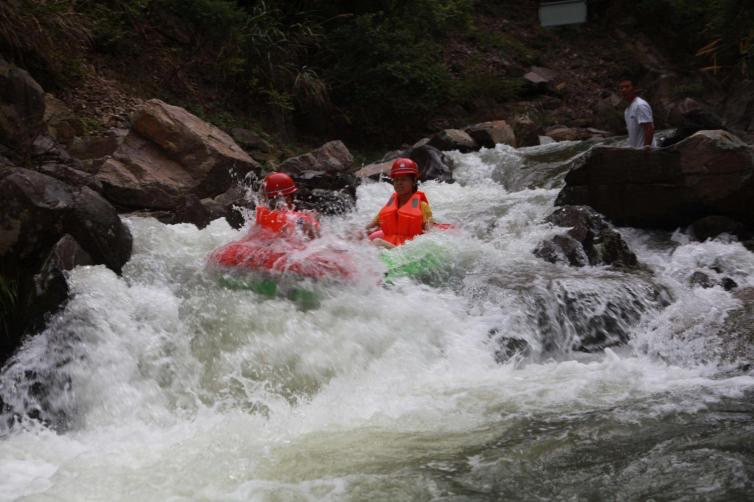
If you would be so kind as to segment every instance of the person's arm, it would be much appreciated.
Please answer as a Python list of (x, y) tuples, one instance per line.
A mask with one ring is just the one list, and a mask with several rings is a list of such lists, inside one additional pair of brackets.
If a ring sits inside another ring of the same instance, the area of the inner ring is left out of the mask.
[(653, 115), (651, 107), (646, 102), (641, 102), (636, 111), (636, 115), (637, 121), (643, 130), (643, 146), (653, 146), (653, 139), (655, 130), (653, 122)]
[(365, 227), (367, 232), (371, 232), (378, 229), (380, 226), (379, 213), (378, 213), (369, 224)]
[(428, 203), (422, 201), (420, 207), (422, 212), (423, 222), (423, 227), (424, 231), (428, 231), (432, 226), (434, 222), (433, 219), (432, 211)]
[(644, 146), (653, 146), (653, 141), (655, 129), (652, 122), (640, 123), (641, 127), (642, 125), (644, 136)]

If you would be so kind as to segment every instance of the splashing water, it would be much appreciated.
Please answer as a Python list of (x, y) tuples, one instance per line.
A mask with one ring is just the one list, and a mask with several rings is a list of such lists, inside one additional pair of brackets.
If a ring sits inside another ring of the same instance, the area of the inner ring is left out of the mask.
[(425, 283), (403, 278), (381, 286), (375, 276), (385, 272), (377, 248), (345, 237), (372, 218), (393, 190), (383, 182), (359, 186), (356, 211), (323, 221), (323, 242), (345, 247), (361, 268), (361, 281), (322, 286), (318, 307), (306, 310), (287, 299), (220, 287), (205, 269), (205, 258), (214, 248), (244, 235), (219, 220), (200, 231), (190, 225), (165, 226), (151, 219), (129, 218), (135, 242), (134, 254), (120, 278), (102, 266), (77, 268), (69, 275), (73, 298), (43, 333), (29, 340), (0, 375), (0, 500), (233, 500), (628, 499), (736, 499), (751, 493), (754, 476), (754, 378), (749, 368), (726, 351), (727, 321), (742, 304), (731, 292), (689, 286), (688, 276), (697, 268), (732, 277), (741, 288), (754, 287), (754, 255), (733, 241), (690, 242), (684, 235), (621, 230), (650, 272), (626, 273), (599, 267), (574, 268), (542, 262), (531, 253), (540, 241), (560, 231), (541, 222), (550, 212), (569, 159), (583, 151), (583, 144), (566, 143), (518, 150), (503, 146), (473, 154), (451, 153), (457, 163), (456, 184), (424, 183), (437, 220), (456, 224), (459, 232), (432, 232), (420, 239), (444, 250), (445, 267)]

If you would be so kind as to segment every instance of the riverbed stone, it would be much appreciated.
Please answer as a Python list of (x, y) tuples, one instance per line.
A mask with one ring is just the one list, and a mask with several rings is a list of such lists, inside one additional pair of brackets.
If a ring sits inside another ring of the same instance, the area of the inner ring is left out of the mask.
[(556, 199), (556, 205), (589, 205), (616, 224), (645, 228), (657, 228), (672, 229), (689, 224), (698, 218), (709, 215), (721, 215), (742, 221), (754, 221), (754, 157), (754, 149), (729, 132), (719, 131), (701, 131), (671, 147), (662, 149), (650, 148), (640, 149), (596, 146), (580, 158), (565, 178), (566, 185)]
[(233, 184), (250, 172), (260, 172), (261, 166), (237, 145), (230, 136), (218, 128), (200, 119), (182, 108), (154, 99), (146, 102), (137, 109), (132, 118), (133, 127), (111, 156), (103, 162), (96, 174), (103, 186), (105, 196), (123, 209), (176, 209), (189, 194), (200, 198), (211, 197), (224, 192)]
[(609, 265), (621, 268), (635, 268), (639, 265), (636, 256), (630, 249), (622, 237), (606, 219), (588, 206), (565, 206), (557, 209), (547, 217), (545, 221), (559, 227), (569, 228), (566, 232), (540, 243), (534, 251), (535, 255), (553, 263), (564, 262), (572, 266), (579, 267), (590, 265)]

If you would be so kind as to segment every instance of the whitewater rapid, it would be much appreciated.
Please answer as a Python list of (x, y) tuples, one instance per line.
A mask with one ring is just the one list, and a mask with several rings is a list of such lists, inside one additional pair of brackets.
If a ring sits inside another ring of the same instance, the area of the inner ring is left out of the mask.
[[(355, 211), (323, 220), (323, 241), (343, 247), (359, 260), (363, 274), (354, 284), (324, 286), (317, 308), (303, 308), (290, 300), (220, 287), (205, 270), (206, 257), (214, 248), (244, 235), (219, 219), (200, 231), (190, 224), (165, 225), (147, 217), (126, 219), (134, 237), (134, 254), (120, 278), (102, 266), (76, 268), (69, 277), (73, 298), (42, 335), (31, 338), (0, 375), (0, 397), (15, 410), (1, 416), (7, 426), (0, 438), (0, 500), (305, 500), (696, 499), (745, 499), (754, 486), (754, 376), (751, 367), (730, 360), (715, 333), (740, 303), (731, 291), (693, 287), (687, 279), (694, 270), (721, 270), (742, 288), (754, 286), (754, 254), (729, 238), (694, 243), (683, 232), (657, 233), (620, 229), (649, 272), (636, 275), (600, 267), (573, 268), (544, 262), (531, 253), (540, 241), (560, 231), (541, 222), (552, 211), (567, 161), (587, 146), (563, 143), (517, 150), (502, 145), (473, 154), (454, 153), (456, 184), (423, 183), (437, 220), (461, 226), (458, 232), (434, 232), (424, 237), (447, 251), (447, 268), (428, 285), (405, 279), (383, 286), (378, 249), (350, 237), (373, 217), (393, 190), (386, 182), (368, 182), (359, 187)], [(590, 353), (574, 351), (573, 346), (606, 326), (629, 341)], [(43, 420), (22, 419), (23, 411)]]

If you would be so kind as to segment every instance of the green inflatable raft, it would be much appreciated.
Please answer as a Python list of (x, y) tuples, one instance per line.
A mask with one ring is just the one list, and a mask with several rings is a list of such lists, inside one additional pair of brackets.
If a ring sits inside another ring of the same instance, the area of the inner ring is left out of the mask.
[(434, 284), (443, 280), (447, 275), (450, 255), (447, 249), (432, 241), (416, 240), (402, 246), (383, 251), (380, 255), (380, 260), (388, 267), (383, 282), (390, 284), (402, 277), (429, 284)]

